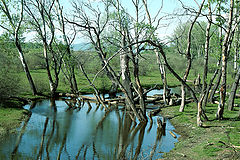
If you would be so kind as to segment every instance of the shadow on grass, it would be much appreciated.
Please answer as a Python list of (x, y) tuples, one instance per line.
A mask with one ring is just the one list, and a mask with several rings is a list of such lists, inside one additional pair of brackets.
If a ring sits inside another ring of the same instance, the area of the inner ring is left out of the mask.
[[(234, 122), (238, 122), (236, 121), (240, 122), (240, 117), (228, 118), (224, 117), (226, 118), (224, 118), (221, 120), (215, 119), (217, 118), (211, 119), (205, 122), (213, 122), (217, 123), (222, 122), (230, 122), (228, 121)], [(229, 127), (225, 124), (224, 126), (224, 124), (220, 125), (219, 123), (219, 125), (215, 124), (210, 125), (212, 124), (208, 125), (201, 126), (203, 127), (201, 128), (206, 128), (219, 127)]]

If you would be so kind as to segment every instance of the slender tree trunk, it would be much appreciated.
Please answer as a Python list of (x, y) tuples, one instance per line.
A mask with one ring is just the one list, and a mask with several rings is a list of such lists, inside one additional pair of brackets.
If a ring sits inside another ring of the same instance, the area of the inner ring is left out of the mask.
[[(163, 84), (163, 97), (164, 103), (165, 105), (169, 103), (169, 101), (168, 103), (166, 99), (167, 97), (168, 95), (169, 97), (169, 90), (167, 86), (167, 82), (165, 68), (161, 61), (161, 59), (158, 51), (156, 50), (155, 50), (157, 61), (159, 68), (159, 72), (160, 70), (161, 77)], [(146, 13), (148, 20), (150, 25), (152, 26), (152, 21), (150, 13), (148, 8), (147, 1), (148, 0), (142, 0)]]
[[(134, 88), (136, 91), (137, 95), (139, 98), (139, 102), (142, 113), (145, 119), (147, 119), (146, 114), (145, 95), (143, 93), (143, 88), (142, 88), (139, 76), (139, 63), (140, 47), (138, 43), (139, 41), (139, 34), (140, 30), (138, 26), (136, 26), (134, 30), (135, 32), (135, 40), (137, 44), (136, 45), (136, 49), (134, 48), (133, 50), (133, 46), (130, 46), (129, 49), (132, 56), (132, 60), (134, 69), (133, 74), (135, 79), (135, 83), (136, 89)], [(135, 1), (136, 2), (132, 1), (135, 7), (136, 13), (136, 22), (134, 23), (138, 24), (139, 22), (139, 0), (135, 0)], [(127, 39), (129, 44), (131, 44), (131, 36), (129, 31), (127, 31)]]
[(240, 78), (240, 68), (239, 66), (238, 71), (235, 77), (235, 80), (232, 86), (228, 102), (228, 110), (232, 111), (234, 107), (234, 103), (235, 97), (239, 82)]
[(179, 110), (179, 112), (183, 112), (184, 111), (185, 101), (185, 97), (186, 93), (185, 92), (185, 88), (183, 84), (181, 84), (181, 96), (182, 100), (181, 98), (181, 104)]
[(51, 94), (51, 96), (54, 96), (56, 92), (56, 88), (54, 83), (52, 77), (49, 64), (48, 56), (47, 43), (46, 45), (44, 41), (43, 43), (45, 44), (43, 44), (44, 54), (46, 69), (48, 77), (49, 83)]
[(167, 96), (169, 96), (168, 91), (167, 82), (165, 68), (161, 61), (159, 53), (157, 50), (155, 50), (157, 61), (159, 68), (160, 73), (163, 85), (163, 100), (165, 105), (166, 105), (170, 102), (167, 101)]
[(162, 56), (166, 66), (168, 69), (177, 79), (178, 80), (186, 87), (191, 94), (192, 97), (197, 104), (198, 102), (198, 100), (195, 93), (191, 87), (186, 83), (186, 81), (179, 76), (169, 64), (167, 60), (167, 58), (165, 54), (161, 45), (161, 44), (155, 42), (150, 40), (145, 40), (145, 42), (147, 42), (151, 45), (158, 48), (160, 53), (161, 53)]
[(32, 91), (34, 95), (37, 95), (37, 91), (33, 80), (28, 67), (26, 62), (25, 59), (21, 46), (18, 39), (16, 39), (15, 42), (15, 44), (17, 48), (19, 55), (19, 57), (21, 61), (24, 71), (26, 75)]
[(78, 87), (76, 78), (75, 73), (75, 68), (76, 67), (72, 66), (72, 75), (73, 79), (72, 77), (73, 84), (73, 88), (76, 93), (78, 92)]
[(219, 73), (220, 69), (218, 68), (217, 68), (214, 73), (213, 76), (212, 76), (207, 88), (206, 92), (206, 96), (205, 96), (203, 101), (202, 106), (206, 112), (206, 110), (205, 107), (210, 97), (209, 96), (210, 91), (212, 87), (213, 83), (214, 80)]
[(59, 23), (61, 27), (61, 31), (63, 35), (63, 39), (65, 44), (67, 48), (66, 49), (67, 55), (69, 59), (66, 63), (65, 61), (66, 70), (69, 70), (69, 75), (65, 74), (63, 75), (67, 76), (67, 78), (70, 84), (71, 89), (73, 93), (77, 93), (78, 91), (77, 81), (75, 75), (75, 66), (73, 61), (71, 52), (70, 45), (68, 38), (66, 34), (66, 30), (64, 18), (62, 11), (63, 9), (60, 5), (60, 4), (59, 0), (57, 0), (57, 4), (58, 16)]
[[(238, 26), (236, 30), (235, 42), (236, 40), (235, 47), (234, 62), (234, 72), (237, 73), (239, 66), (238, 64), (239, 56), (240, 40), (240, 26), (238, 23)], [(239, 15), (240, 11), (238, 10), (240, 10), (239, 1), (236, 2), (235, 13), (237, 15)]]
[[(122, 83), (124, 87), (126, 90), (127, 94), (128, 94), (130, 99), (133, 99), (133, 96), (131, 87), (131, 83), (129, 69), (129, 58), (126, 52), (122, 52), (124, 53), (121, 53), (120, 57), (120, 61), (121, 71)], [(128, 103), (127, 107), (129, 105)]]
[(231, 0), (230, 11), (229, 15), (228, 26), (227, 33), (225, 35), (223, 43), (222, 56), (222, 77), (221, 81), (220, 96), (220, 102), (218, 106), (218, 109), (216, 114), (216, 118), (220, 120), (221, 119), (223, 118), (224, 108), (225, 104), (226, 92), (226, 86), (227, 72), (227, 68), (228, 52), (229, 40), (231, 36), (229, 35), (233, 34), (231, 32), (232, 26), (233, 16), (234, 0)]
[(210, 2), (208, 0), (209, 19), (208, 24), (206, 28), (206, 37), (204, 50), (205, 54), (204, 57), (204, 63), (203, 80), (203, 84), (200, 96), (198, 103), (198, 108), (197, 121), (197, 125), (201, 127), (202, 125), (201, 117), (202, 117), (204, 110), (203, 111), (202, 107), (203, 101), (205, 96), (206, 98), (208, 94), (206, 90), (207, 88), (207, 83), (208, 67), (209, 48), (210, 38), (210, 33), (212, 17)]
[[(112, 84), (111, 85), (110, 91), (109, 92), (109, 96), (112, 98), (116, 97), (117, 92), (118, 88), (118, 85), (114, 79), (114, 78), (111, 74), (109, 70), (106, 68), (105, 70), (108, 78), (109, 78)], [(120, 77), (121, 76), (117, 76), (118, 80)], [(103, 65), (104, 67), (104, 64)]]
[(139, 101), (140, 107), (142, 111), (142, 113), (146, 119), (145, 115), (146, 111), (145, 100), (143, 93), (143, 89), (140, 82), (138, 70), (139, 70), (138, 63), (137, 61), (137, 64), (134, 64), (134, 73), (135, 81), (137, 88), (137, 93), (139, 97)]
[[(238, 52), (235, 52), (234, 57), (234, 73), (236, 73), (238, 69), (236, 68), (238, 68), (238, 64), (239, 54)], [(237, 46), (236, 49), (238, 48)]]
[(200, 98), (198, 102), (198, 106), (197, 104), (198, 108), (197, 106), (198, 110), (197, 115), (197, 126), (201, 127), (202, 126), (202, 122), (201, 118), (203, 110), (202, 109), (202, 104), (204, 96), (204, 94), (203, 96), (201, 93)]
[[(233, 110), (234, 106), (234, 102), (237, 88), (239, 83), (240, 75), (240, 66), (238, 61), (239, 59), (239, 55), (240, 39), (239, 41), (240, 35), (240, 26), (238, 25), (236, 32), (237, 32), (235, 38), (235, 46), (234, 63), (234, 71), (236, 75), (235, 76), (235, 80), (233, 84), (232, 85), (232, 86), (228, 102), (228, 110)], [(236, 15), (239, 15), (239, 5), (237, 2), (237, 5), (235, 9), (236, 9)]]
[[(217, 90), (220, 84), (221, 79), (222, 75), (222, 71), (219, 69), (218, 75), (215, 83), (212, 90), (211, 89), (210, 95), (208, 101), (208, 102), (213, 103), (214, 103), (214, 97), (215, 93)], [(222, 51), (223, 47), (222, 42), (223, 44), (223, 40), (222, 36), (223, 34), (223, 30), (220, 26), (219, 28), (219, 35), (220, 33), (219, 38), (220, 40), (219, 41), (220, 51)], [(221, 64), (222, 59), (222, 57), (219, 59), (220, 63), (219, 61), (217, 65), (219, 65), (219, 63), (221, 68), (222, 66), (222, 62)], [(218, 7), (220, 7), (221, 3), (220, 5), (220, 2)], [(220, 16), (220, 12), (221, 12), (219, 9), (219, 14)]]
[[(24, 0), (19, 1), (21, 2), (20, 8), (21, 7), (20, 11), (20, 15), (19, 13), (15, 13), (19, 16), (18, 18), (20, 19), (15, 19), (14, 14), (10, 13), (10, 9), (11, 7), (9, 8), (7, 2), (2, 0), (1, 3), (0, 8), (0, 12), (4, 13), (3, 14), (8, 20), (10, 24), (11, 29), (7, 29), (7, 31), (11, 34), (13, 33), (15, 45), (18, 51), (20, 60), (23, 67), (25, 73), (29, 82), (31, 89), (34, 95), (38, 94), (37, 93), (37, 92), (34, 82), (32, 78), (27, 64), (24, 56), (22, 48), (21, 43), (18, 36), (19, 36), (19, 31), (22, 24), (23, 19), (24, 5)], [(7, 27), (0, 26), (1, 27), (5, 28), (3, 29), (9, 28)]]
[(222, 75), (221, 69), (219, 73), (218, 71), (218, 75), (215, 83), (210, 93), (209, 100), (207, 100), (211, 103), (214, 103), (214, 97), (215, 93), (217, 90), (220, 84), (221, 79)]
[[(191, 35), (193, 27), (201, 13), (205, 0), (203, 0), (200, 7), (198, 12), (197, 13), (197, 14), (194, 19), (193, 22), (192, 22), (188, 32), (188, 42), (186, 52), (186, 56), (188, 61), (187, 62), (187, 67), (185, 73), (183, 77), (183, 80), (186, 82), (188, 76), (191, 68), (192, 63), (191, 50)], [(182, 94), (181, 105), (179, 111), (182, 112), (184, 111), (185, 101), (185, 85), (182, 84), (181, 90), (182, 88)]]

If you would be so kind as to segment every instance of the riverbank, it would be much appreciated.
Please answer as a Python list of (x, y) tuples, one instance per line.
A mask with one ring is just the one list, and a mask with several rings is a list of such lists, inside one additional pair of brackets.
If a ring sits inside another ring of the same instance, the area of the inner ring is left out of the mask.
[(27, 117), (28, 113), (28, 111), (23, 109), (22, 106), (25, 104), (20, 101), (10, 101), (6, 102), (1, 102), (0, 105), (0, 139), (5, 135), (9, 133), (11, 133), (15, 132), (17, 127), (19, 127), (22, 121)]
[(175, 106), (171, 107), (163, 108), (161, 114), (169, 119), (176, 129), (176, 133), (181, 135), (178, 142), (173, 150), (168, 153), (164, 154), (164, 159), (189, 159), (194, 160), (205, 159), (209, 160), (214, 159), (230, 159), (228, 160), (240, 159), (240, 119), (238, 116), (238, 108), (234, 111), (228, 111), (226, 108), (224, 114), (224, 119), (220, 121), (215, 120), (215, 113), (217, 109), (217, 105), (208, 105), (207, 110), (207, 114), (209, 121), (203, 123), (205, 127), (201, 128), (196, 126), (196, 121), (197, 109), (196, 104), (192, 104), (186, 105), (184, 113), (179, 113), (179, 106)]
[[(215, 120), (215, 114), (217, 109), (217, 105), (208, 105), (206, 109), (209, 120), (210, 121), (204, 122), (204, 127), (200, 128), (196, 126), (196, 119), (197, 109), (196, 104), (193, 103), (186, 105), (184, 113), (179, 113), (179, 106), (174, 106), (163, 108), (160, 114), (171, 120), (171, 123), (175, 126), (176, 130), (175, 132), (181, 136), (178, 143), (176, 143), (176, 147), (168, 153), (164, 154), (165, 159), (230, 159), (240, 159), (240, 119), (238, 116), (239, 109), (237, 108), (233, 111), (229, 111), (225, 108), (224, 117), (225, 119), (221, 121)], [(22, 108), (24, 102), (16, 101), (12, 101), (7, 104), (0, 104), (0, 137), (8, 133), (14, 132), (16, 128), (20, 125), (22, 120), (27, 116), (28, 112)], [(238, 98), (236, 104), (240, 104), (239, 99)], [(33, 96), (30, 98), (37, 98)]]

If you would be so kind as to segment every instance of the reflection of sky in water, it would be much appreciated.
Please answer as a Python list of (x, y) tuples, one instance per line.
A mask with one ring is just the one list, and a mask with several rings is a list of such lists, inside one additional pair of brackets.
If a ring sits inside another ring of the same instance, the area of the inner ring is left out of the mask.
[[(112, 159), (116, 159), (117, 155), (120, 149), (120, 144), (124, 145), (127, 144), (126, 155), (131, 155), (131, 151), (133, 151), (133, 158), (138, 142), (139, 136), (141, 131), (139, 130), (131, 141), (130, 138), (133, 134), (128, 132), (127, 125), (133, 126), (133, 123), (130, 118), (123, 117), (124, 113), (120, 111), (113, 111), (108, 114), (102, 125), (99, 125), (99, 123), (106, 113), (100, 109), (96, 110), (96, 105), (92, 103), (92, 109), (87, 115), (88, 107), (87, 102), (81, 110), (71, 110), (67, 111), (67, 106), (64, 101), (56, 101), (56, 106), (57, 112), (54, 111), (54, 107), (50, 105), (50, 100), (46, 100), (37, 103), (36, 107), (32, 109), (32, 115), (27, 125), (16, 152), (16, 159), (37, 159), (39, 154), (42, 142), (42, 158), (47, 159), (48, 155), (50, 159), (55, 159), (59, 156), (63, 159), (83, 159), (85, 153), (87, 159)], [(138, 158), (141, 158), (142, 154), (148, 157), (155, 143), (156, 147), (156, 151), (153, 157), (154, 160), (161, 157), (162, 152), (169, 152), (174, 147), (174, 143), (178, 141), (170, 135), (168, 131), (174, 129), (167, 119), (166, 136), (162, 136), (161, 140), (156, 142), (157, 126), (156, 117), (153, 118), (153, 126), (150, 132), (147, 131), (149, 127), (149, 122), (147, 125), (144, 132), (144, 136), (141, 148), (141, 152)], [(0, 142), (0, 159), (9, 159), (19, 138), (22, 129), (23, 127), (19, 129), (19, 133), (6, 136), (4, 140)], [(47, 128), (44, 134), (44, 125), (47, 124)], [(29, 105), (24, 107), (30, 109)]]

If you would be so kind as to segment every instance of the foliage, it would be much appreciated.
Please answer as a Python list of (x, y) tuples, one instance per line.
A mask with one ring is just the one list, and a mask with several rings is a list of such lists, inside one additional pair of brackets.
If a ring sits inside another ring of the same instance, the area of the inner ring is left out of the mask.
[(0, 39), (0, 83), (0, 98), (4, 98), (15, 94), (17, 93), (17, 89), (19, 84), (19, 78), (17, 74), (16, 73), (18, 66), (16, 62), (16, 57), (14, 56), (15, 48), (13, 48), (12, 43), (13, 42), (9, 42), (4, 36), (1, 36)]
[[(191, 46), (191, 50), (192, 58), (195, 59), (196, 59), (204, 55), (205, 35), (207, 23), (203, 21), (201, 21), (194, 25), (191, 36), (192, 38)], [(169, 38), (172, 39), (173, 43), (171, 44), (174, 49), (175, 52), (181, 54), (185, 54), (187, 46), (187, 41), (188, 31), (191, 23), (190, 22), (186, 22), (177, 26), (172, 37)], [(220, 48), (218, 28), (215, 26), (214, 25), (211, 29), (210, 33), (211, 37), (210, 42), (210, 48), (209, 53), (210, 51), (210, 56), (216, 57), (216, 58), (220, 56), (221, 51)]]

